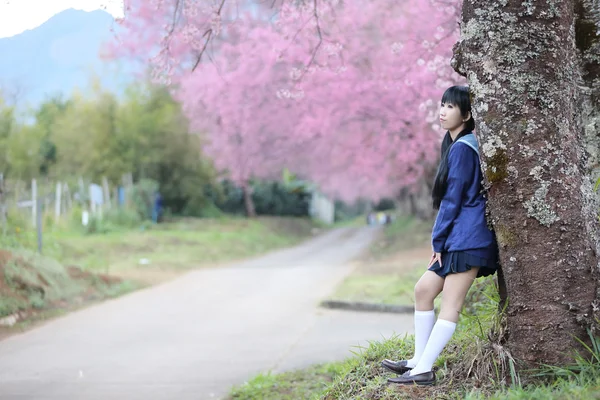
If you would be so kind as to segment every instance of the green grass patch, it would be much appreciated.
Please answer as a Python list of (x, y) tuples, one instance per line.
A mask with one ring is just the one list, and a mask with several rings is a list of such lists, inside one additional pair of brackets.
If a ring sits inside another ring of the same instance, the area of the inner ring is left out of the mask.
[(405, 338), (395, 337), (383, 342), (372, 342), (368, 347), (355, 349), (356, 357), (351, 358), (344, 361), (313, 366), (305, 369), (279, 374), (260, 374), (248, 382), (232, 389), (228, 398), (232, 400), (241, 400), (260, 399), (270, 400), (321, 399), (325, 398), (336, 399), (362, 399), (361, 391), (356, 391), (357, 387), (369, 381), (369, 386), (379, 386), (385, 391), (384, 384), (386, 378), (381, 372), (379, 365), (380, 359), (392, 357), (397, 358), (405, 357), (412, 349), (413, 342), (411, 337)]
[(268, 400), (292, 400), (318, 398), (333, 381), (340, 376), (345, 373), (345, 365), (341, 363), (330, 363), (311, 367), (306, 369), (283, 373), (284, 374), (259, 374), (250, 381), (238, 387), (232, 389), (231, 393), (227, 399), (234, 400), (251, 400), (255, 399)]
[(391, 224), (385, 227), (382, 234), (371, 247), (370, 253), (366, 258), (362, 259), (360, 264), (351, 275), (346, 278), (336, 289), (332, 297), (333, 300), (387, 304), (414, 305), (414, 285), (425, 271), (430, 254), (423, 255), (423, 251), (416, 253), (411, 250), (427, 248), (430, 235), (430, 227), (428, 222), (408, 217), (400, 217)]
[(406, 273), (389, 275), (370, 275), (358, 273), (349, 276), (337, 287), (335, 292), (332, 296), (334, 300), (387, 304), (414, 305), (414, 286), (424, 271), (423, 268), (415, 268)]
[(431, 239), (431, 230), (433, 222), (429, 221), (423, 221), (410, 216), (398, 216), (391, 224), (384, 227), (383, 235), (375, 242), (371, 248), (370, 255), (370, 260), (379, 260), (393, 255), (399, 251), (423, 246), (424, 243), (430, 243)]
[(53, 255), (67, 265), (77, 265), (87, 270), (113, 274), (135, 268), (150, 269), (168, 269), (183, 270), (255, 256), (274, 249), (295, 245), (312, 234), (314, 227), (310, 220), (299, 218), (264, 218), (250, 219), (229, 217), (214, 219), (181, 219), (173, 222), (148, 226), (141, 229), (108, 232), (104, 234), (82, 235), (78, 232), (68, 231), (58, 231), (48, 235), (54, 244), (51, 250)]

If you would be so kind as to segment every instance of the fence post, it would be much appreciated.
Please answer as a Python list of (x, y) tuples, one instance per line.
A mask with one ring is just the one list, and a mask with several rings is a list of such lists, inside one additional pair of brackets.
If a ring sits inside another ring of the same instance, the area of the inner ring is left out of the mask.
[(118, 184), (113, 190), (113, 196), (112, 196), (114, 203), (115, 208), (120, 208), (119, 188)]
[(104, 176), (103, 175), (102, 181), (104, 202), (104, 206), (106, 209), (110, 209), (112, 205), (111, 203), (111, 199), (108, 181), (106, 177)]
[(132, 198), (133, 178), (133, 174), (131, 173), (127, 173), (122, 175), (122, 183), (124, 188), (125, 194), (125, 207), (128, 208), (132, 205)]
[(32, 187), (31, 185), (32, 191), (32, 223), (35, 228), (36, 224), (37, 226), (38, 203), (37, 188), (37, 183), (35, 179), (32, 179)]
[(72, 199), (70, 191), (69, 186), (67, 183), (63, 183), (63, 194), (65, 198), (64, 205), (64, 212), (67, 213), (71, 210), (72, 206)]
[(36, 210), (36, 224), (37, 236), (38, 250), (39, 254), (42, 254), (42, 248), (43, 244), (42, 237), (42, 204), (40, 201), (36, 200), (34, 206)]
[(93, 200), (92, 189), (92, 185), (89, 185), (88, 188), (88, 192), (89, 204), (91, 215), (95, 215), (96, 213), (96, 205), (94, 201)]
[(57, 182), (56, 186), (55, 203), (55, 216), (56, 220), (60, 219), (61, 214), (62, 198), (62, 187), (61, 182)]
[(85, 189), (85, 187), (84, 182), (82, 177), (79, 177), (78, 179), (79, 193), (80, 198), (79, 201), (81, 202), (81, 206), (85, 208), (87, 204), (86, 203), (84, 200), (87, 195)]
[(4, 177), (3, 173), (0, 173), (0, 220), (2, 224), (2, 231), (3, 235), (6, 235), (7, 224), (6, 215), (6, 198), (4, 181)]

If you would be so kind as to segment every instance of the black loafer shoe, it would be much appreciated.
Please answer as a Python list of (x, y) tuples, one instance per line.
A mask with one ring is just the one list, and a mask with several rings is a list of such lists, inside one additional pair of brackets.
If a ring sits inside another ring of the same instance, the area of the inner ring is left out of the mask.
[(407, 367), (407, 362), (406, 360), (396, 361), (386, 359), (381, 362), (382, 366), (390, 371), (400, 375), (412, 369), (411, 367)]
[(393, 383), (407, 385), (431, 385), (435, 384), (436, 377), (434, 372), (431, 371), (419, 374), (413, 375), (415, 376), (410, 376), (410, 371), (409, 371), (395, 378), (388, 379), (388, 382)]

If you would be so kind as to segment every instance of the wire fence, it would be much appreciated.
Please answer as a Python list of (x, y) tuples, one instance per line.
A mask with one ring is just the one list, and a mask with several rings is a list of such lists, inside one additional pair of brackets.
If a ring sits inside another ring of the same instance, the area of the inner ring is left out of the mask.
[(42, 251), (43, 240), (42, 233), (42, 216), (50, 213), (56, 222), (67, 216), (74, 206), (79, 206), (82, 210), (82, 224), (85, 225), (90, 216), (100, 215), (111, 208), (128, 204), (133, 182), (132, 174), (123, 174), (121, 185), (112, 187), (106, 178), (102, 178), (101, 183), (95, 183), (80, 177), (75, 185), (64, 181), (53, 181), (49, 179), (25, 181), (5, 179), (4, 174), (0, 173), (0, 221), (2, 234), (6, 236), (9, 223), (8, 215), (15, 212), (31, 221), (31, 226), (37, 231), (38, 251)]

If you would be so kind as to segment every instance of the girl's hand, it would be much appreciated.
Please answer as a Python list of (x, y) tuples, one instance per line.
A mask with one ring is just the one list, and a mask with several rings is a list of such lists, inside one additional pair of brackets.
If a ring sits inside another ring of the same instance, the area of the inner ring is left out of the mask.
[(427, 268), (430, 268), (434, 263), (436, 259), (436, 254), (435, 251), (432, 255)]
[(440, 267), (442, 267), (442, 262), (441, 253), (438, 253), (434, 252), (430, 260), (428, 268), (432, 266), (436, 261), (439, 262)]
[(442, 261), (441, 253), (434, 253), (434, 257), (435, 261), (433, 262), (438, 261), (441, 268), (442, 266), (443, 268)]

